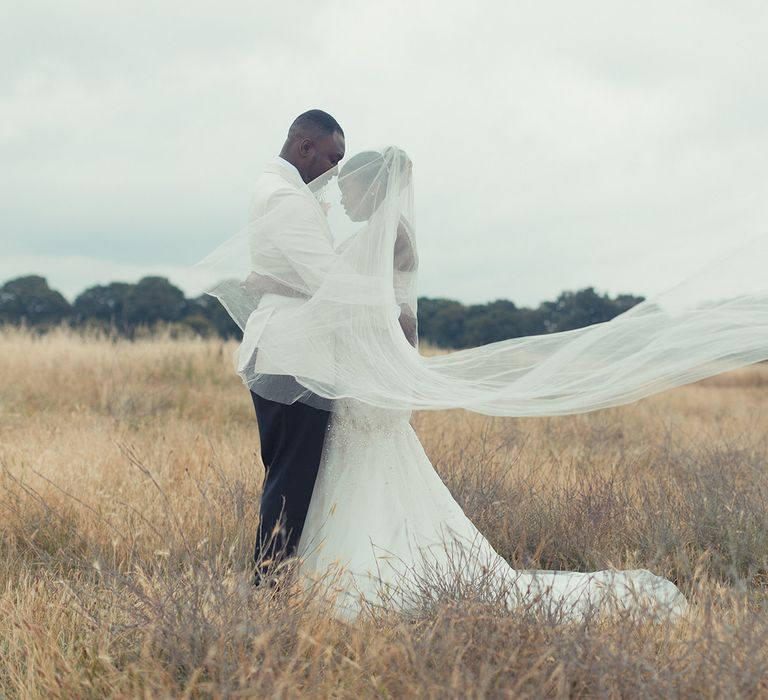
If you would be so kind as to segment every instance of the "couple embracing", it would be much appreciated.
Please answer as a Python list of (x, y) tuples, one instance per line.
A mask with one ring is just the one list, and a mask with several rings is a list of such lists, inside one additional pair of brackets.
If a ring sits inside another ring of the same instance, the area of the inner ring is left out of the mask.
[(295, 118), (279, 155), (257, 181), (249, 225), (204, 261), (218, 281), (209, 288), (244, 331), (235, 364), (254, 401), (265, 471), (256, 552), (257, 582), (263, 585), (289, 574), (326, 592), (339, 616), (352, 619), (365, 609), (382, 604), (405, 612), (439, 596), (440, 582), (450, 578), (500, 596), (510, 608), (534, 605), (570, 619), (600, 611), (641, 610), (652, 616), (680, 614), (686, 602), (674, 584), (645, 570), (592, 572), (519, 571), (511, 568), (472, 524), (436, 473), (409, 423), (411, 411), (463, 408), (491, 415), (560, 415), (620, 405), (659, 391), (768, 357), (768, 303), (762, 278), (742, 277), (739, 304), (694, 280), (633, 309), (610, 322), (570, 332), (510, 340), (434, 357), (424, 357), (417, 351), (417, 251), (413, 212), (413, 162), (397, 147), (361, 152), (345, 160), (345, 134), (335, 118), (314, 109)]

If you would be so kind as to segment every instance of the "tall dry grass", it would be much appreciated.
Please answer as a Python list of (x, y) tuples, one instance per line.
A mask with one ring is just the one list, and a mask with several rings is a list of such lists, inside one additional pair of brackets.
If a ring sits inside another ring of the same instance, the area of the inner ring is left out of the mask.
[(768, 573), (767, 366), (752, 367), (619, 409), (575, 417), (527, 420), (493, 419), (458, 411), (417, 414), (413, 422), (436, 468), (471, 518), (513, 566), (583, 570), (644, 567), (674, 579), (692, 602), (691, 615), (680, 623), (658, 624), (622, 618), (560, 625), (454, 595), (416, 619), (378, 613), (351, 625), (335, 621), (312, 594), (252, 589), (249, 568), (263, 471), (258, 456), (258, 438), (249, 397), (231, 370), (232, 346), (213, 340), (144, 339), (134, 342), (59, 332), (40, 337), (7, 329), (0, 334), (0, 528), (0, 698), (77, 697), (768, 697), (768, 622), (764, 593)]

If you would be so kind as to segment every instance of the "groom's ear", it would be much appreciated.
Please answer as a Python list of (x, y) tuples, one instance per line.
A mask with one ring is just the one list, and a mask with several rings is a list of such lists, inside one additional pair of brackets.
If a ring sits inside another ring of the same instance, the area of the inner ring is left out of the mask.
[(308, 156), (311, 151), (314, 144), (311, 138), (305, 138), (300, 141), (298, 149), (300, 154), (304, 157)]

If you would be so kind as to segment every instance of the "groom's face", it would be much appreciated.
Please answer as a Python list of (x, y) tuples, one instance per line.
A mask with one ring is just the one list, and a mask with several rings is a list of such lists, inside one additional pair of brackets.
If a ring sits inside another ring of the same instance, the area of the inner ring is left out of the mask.
[(321, 135), (306, 145), (305, 167), (302, 176), (307, 183), (334, 169), (343, 158), (345, 153), (345, 138), (338, 131), (331, 135)]

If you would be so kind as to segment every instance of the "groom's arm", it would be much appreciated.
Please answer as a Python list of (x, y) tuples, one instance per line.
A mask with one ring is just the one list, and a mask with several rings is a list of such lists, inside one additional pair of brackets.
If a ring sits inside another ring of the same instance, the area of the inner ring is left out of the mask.
[(274, 294), (287, 297), (298, 298), (308, 298), (308, 295), (280, 281), (269, 275), (253, 272), (251, 272), (242, 284), (245, 291), (252, 295), (259, 296), (266, 294)]
[[(345, 266), (334, 249), (325, 219), (305, 194), (292, 190), (278, 191), (270, 198), (268, 215), (271, 229), (270, 236), (287, 261), (292, 271), (298, 275), (302, 282), (301, 289), (293, 289), (309, 297), (317, 291), (331, 270), (342, 270)], [(354, 273), (350, 267), (347, 271)]]

